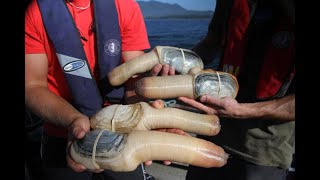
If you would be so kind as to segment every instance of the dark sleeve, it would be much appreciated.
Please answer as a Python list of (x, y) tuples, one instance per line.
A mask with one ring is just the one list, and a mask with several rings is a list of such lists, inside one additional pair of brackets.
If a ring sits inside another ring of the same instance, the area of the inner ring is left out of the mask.
[(289, 94), (294, 94), (295, 93), (295, 89), (296, 79), (294, 75), (293, 79), (292, 79), (286, 94), (288, 95)]
[(208, 31), (211, 31), (213, 40), (212, 45), (218, 45), (222, 43), (223, 41), (223, 39), (226, 35), (228, 27), (228, 20), (231, 13), (232, 3), (233, 5), (233, 0), (217, 0), (216, 3), (216, 5), (213, 16), (210, 23), (208, 27)]

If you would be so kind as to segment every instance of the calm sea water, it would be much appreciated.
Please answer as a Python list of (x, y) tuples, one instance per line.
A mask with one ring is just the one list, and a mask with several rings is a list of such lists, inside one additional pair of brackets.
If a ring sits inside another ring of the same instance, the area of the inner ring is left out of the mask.
[[(196, 45), (199, 41), (205, 37), (211, 19), (146, 19), (145, 21), (149, 39), (150, 44), (152, 50), (156, 45), (163, 46), (171, 46), (188, 49), (192, 50), (192, 47)], [(213, 59), (210, 64), (205, 65), (205, 68), (216, 69), (218, 64), (217, 65), (218, 59)]]
[(190, 49), (197, 43), (206, 35), (209, 23), (210, 23), (210, 19), (146, 19), (145, 21), (150, 43), (152, 48), (158, 45), (163, 46), (172, 46), (182, 48)]

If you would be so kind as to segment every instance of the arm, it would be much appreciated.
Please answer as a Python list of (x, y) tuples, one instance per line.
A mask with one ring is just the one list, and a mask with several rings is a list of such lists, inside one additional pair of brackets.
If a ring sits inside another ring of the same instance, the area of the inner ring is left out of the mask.
[[(82, 114), (78, 111), (70, 104), (62, 98), (49, 91), (47, 84), (48, 62), (47, 56), (44, 54), (25, 54), (25, 101), (27, 106), (35, 113), (44, 120), (54, 124), (60, 126), (67, 128), (72, 133), (75, 138), (80, 139), (84, 136), (86, 132), (90, 130), (90, 123), (88, 117)], [(78, 172), (85, 170), (85, 167), (72, 161), (68, 156), (67, 158), (68, 162), (71, 168)]]
[(45, 54), (27, 54), (25, 61), (25, 95), (26, 105), (34, 112), (45, 120), (56, 125), (68, 128), (75, 120), (83, 118), (87, 118), (62, 98), (56, 95), (48, 90), (47, 82), (48, 62), (47, 58)]
[(219, 99), (207, 96), (200, 97), (200, 101), (203, 103), (200, 103), (194, 100), (183, 97), (178, 98), (185, 103), (197, 108), (209, 114), (215, 114), (222, 117), (226, 117), (238, 119), (270, 119), (284, 121), (295, 121), (295, 94), (291, 94), (284, 97), (272, 100), (260, 102), (252, 103), (238, 103), (235, 99), (227, 97), (225, 98)]
[(254, 118), (269, 119), (273, 119), (283, 121), (294, 121), (295, 119), (295, 94), (293, 94), (284, 97), (272, 100), (261, 102), (244, 104), (240, 104), (242, 107), (243, 112), (239, 111), (239, 115), (243, 118)]

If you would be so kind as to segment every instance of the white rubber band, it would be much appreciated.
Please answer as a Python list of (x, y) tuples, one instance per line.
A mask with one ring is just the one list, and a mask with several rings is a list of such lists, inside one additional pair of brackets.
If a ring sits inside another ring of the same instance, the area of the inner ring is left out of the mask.
[(182, 68), (184, 72), (185, 66), (185, 57), (183, 49), (180, 48), (180, 50), (182, 54), (183, 60), (182, 65), (183, 67)]
[(218, 98), (219, 98), (221, 87), (221, 81), (220, 76), (218, 72), (219, 71), (216, 71), (217, 77), (218, 75), (219, 85), (218, 94)]
[(116, 112), (118, 108), (120, 105), (117, 105), (114, 111), (111, 121), (111, 131), (114, 132), (115, 132), (115, 118)]
[(102, 134), (106, 129), (102, 129), (104, 130), (100, 131), (95, 140), (92, 153), (92, 162), (96, 169), (101, 169), (99, 165), (97, 163), (95, 158), (96, 152), (96, 148), (98, 141), (100, 138)]
[[(111, 119), (111, 130), (112, 132), (115, 132), (115, 121), (114, 121), (114, 118)], [(114, 117), (114, 116), (113, 116)]]

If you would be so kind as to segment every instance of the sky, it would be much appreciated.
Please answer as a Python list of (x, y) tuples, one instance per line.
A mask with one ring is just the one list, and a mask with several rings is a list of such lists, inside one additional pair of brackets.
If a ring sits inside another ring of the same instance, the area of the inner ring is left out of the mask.
[[(215, 7), (215, 0), (154, 0), (156, 1), (168, 3), (173, 4), (175, 3), (178, 4), (184, 8), (190, 10), (211, 10), (212, 12), (214, 5)], [(151, 1), (149, 0), (137, 0), (140, 1)]]

